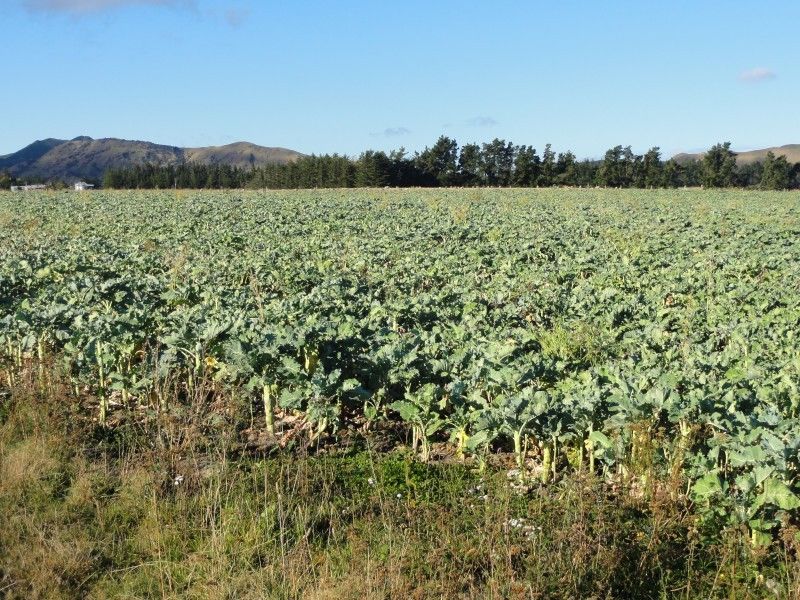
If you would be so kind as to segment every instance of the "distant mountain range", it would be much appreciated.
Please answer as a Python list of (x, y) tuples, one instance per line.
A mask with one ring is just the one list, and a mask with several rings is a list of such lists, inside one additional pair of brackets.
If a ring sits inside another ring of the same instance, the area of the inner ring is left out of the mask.
[[(772, 151), (776, 157), (781, 155), (785, 155), (789, 163), (795, 163), (800, 162), (800, 144), (792, 144), (782, 146), (739, 152), (733, 151), (737, 154), (736, 159), (738, 164), (747, 164), (760, 161), (763, 162), (768, 152)], [(673, 155), (673, 159), (680, 163), (701, 159), (704, 153), (695, 153), (693, 154), (685, 153)]]
[(49, 139), (36, 141), (17, 152), (0, 157), (0, 172), (7, 171), (19, 179), (32, 178), (42, 178), (46, 180), (62, 180), (70, 182), (81, 179), (100, 180), (107, 169), (129, 167), (139, 164), (150, 163), (162, 165), (176, 165), (185, 163), (226, 164), (242, 167), (261, 166), (270, 163), (287, 163), (302, 157), (301, 153), (283, 148), (259, 146), (248, 142), (238, 142), (222, 146), (185, 148), (112, 138), (93, 139), (84, 135), (71, 140)]

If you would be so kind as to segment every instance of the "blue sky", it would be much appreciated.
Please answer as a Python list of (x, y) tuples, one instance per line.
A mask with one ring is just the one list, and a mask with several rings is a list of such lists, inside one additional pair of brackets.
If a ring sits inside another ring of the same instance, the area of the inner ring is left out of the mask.
[(366, 148), (420, 150), (444, 133), (461, 143), (501, 138), (542, 148), (549, 141), (556, 150), (572, 149), (579, 157), (597, 157), (614, 144), (631, 144), (637, 153), (657, 144), (664, 154), (701, 149), (729, 139), (737, 150), (800, 142), (800, 50), (797, 43), (800, 4), (797, 0), (725, 1), (494, 1), (406, 0), (402, 1), (144, 0), (1, 0), (0, 13), (4, 84), (0, 93), (0, 154), (11, 153), (38, 138), (88, 136), (139, 139), (180, 146), (217, 145), (242, 140), (306, 152), (357, 154)]

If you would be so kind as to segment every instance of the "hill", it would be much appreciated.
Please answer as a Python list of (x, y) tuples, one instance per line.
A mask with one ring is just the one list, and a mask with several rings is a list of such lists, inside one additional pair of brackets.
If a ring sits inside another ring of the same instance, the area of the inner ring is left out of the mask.
[(185, 163), (226, 164), (242, 167), (260, 166), (270, 163), (288, 163), (304, 155), (289, 149), (260, 146), (246, 142), (238, 142), (222, 146), (190, 148), (162, 145), (144, 141), (135, 141), (112, 138), (94, 139), (84, 136), (69, 140), (62, 140), (51, 138), (37, 141), (14, 153), (0, 157), (0, 171), (7, 171), (21, 180), (27, 177), (69, 181), (81, 179), (101, 179), (106, 169), (130, 167), (139, 164), (150, 163), (162, 165), (176, 165)]
[[(759, 161), (763, 162), (768, 152), (772, 151), (776, 156), (785, 155), (789, 163), (800, 162), (800, 144), (790, 144), (777, 147), (773, 147), (748, 151), (737, 152), (737, 164), (747, 164)], [(681, 153), (673, 156), (673, 159), (680, 163), (701, 159), (704, 153)]]
[(259, 146), (248, 142), (237, 142), (227, 145), (184, 149), (185, 161), (208, 164), (227, 164), (242, 167), (256, 166), (271, 163), (285, 164), (291, 162), (302, 155), (292, 150), (281, 148)]
[(44, 155), (59, 145), (66, 143), (66, 140), (62, 140), (51, 138), (43, 140), (39, 140), (14, 153), (3, 156), (0, 156), (0, 171), (9, 171), (13, 173), (23, 171), (27, 169)]

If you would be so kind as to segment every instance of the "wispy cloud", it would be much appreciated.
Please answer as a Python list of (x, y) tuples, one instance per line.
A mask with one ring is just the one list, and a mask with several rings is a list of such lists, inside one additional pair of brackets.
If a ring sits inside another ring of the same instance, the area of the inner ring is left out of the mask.
[(465, 124), (472, 127), (490, 127), (498, 124), (498, 122), (493, 118), (489, 116), (477, 116), (466, 120)]
[(232, 27), (237, 28), (241, 26), (247, 19), (250, 15), (250, 9), (243, 7), (234, 7), (226, 10), (224, 14), (225, 21)]
[(373, 133), (370, 135), (377, 136), (390, 137), (394, 137), (406, 135), (411, 133), (411, 130), (405, 127), (401, 126), (399, 127), (395, 127), (387, 128), (380, 132)]
[(749, 83), (758, 83), (774, 79), (778, 76), (773, 70), (763, 67), (758, 67), (752, 69), (746, 70), (740, 73), (739, 78), (741, 81)]
[(193, 6), (193, 0), (23, 0), (22, 5), (29, 10), (41, 12), (54, 12), (79, 14), (95, 12), (128, 6), (142, 5), (159, 6)]

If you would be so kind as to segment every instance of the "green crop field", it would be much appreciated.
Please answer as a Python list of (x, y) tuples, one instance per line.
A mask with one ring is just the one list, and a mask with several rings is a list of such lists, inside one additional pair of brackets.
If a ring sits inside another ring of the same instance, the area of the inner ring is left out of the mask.
[[(413, 464), (438, 464), (482, 475), (504, 464), (520, 501), (579, 478), (642, 503), (666, 496), (692, 514), (694, 532), (711, 540), (727, 531), (741, 531), (747, 552), (771, 552), (789, 561), (800, 508), (800, 195), (793, 193), (681, 190), (372, 190), (271, 192), (52, 192), (0, 195), (0, 369), (6, 404), (23, 382), (62, 381), (73, 418), (90, 422), (98, 447), (124, 427), (164, 422), (190, 425), (210, 441), (217, 429), (231, 429), (231, 453), (263, 457), (295, 452), (331, 454), (376, 443), (387, 456), (402, 448)], [(754, 566), (744, 588), (764, 578)], [(708, 596), (723, 589), (718, 569)]]

